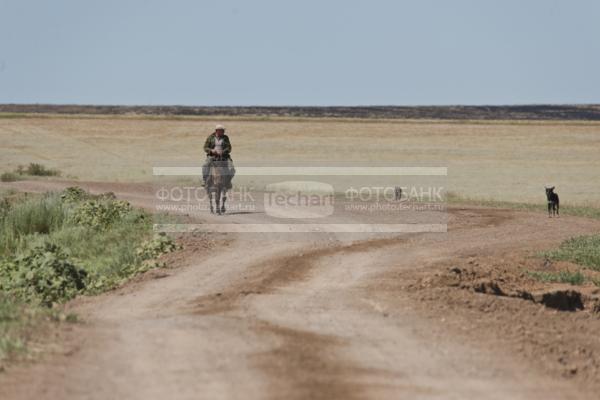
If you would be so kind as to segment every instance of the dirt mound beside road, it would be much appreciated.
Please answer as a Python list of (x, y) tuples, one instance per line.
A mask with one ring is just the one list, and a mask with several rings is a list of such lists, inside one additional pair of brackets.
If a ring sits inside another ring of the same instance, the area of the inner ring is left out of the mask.
[(597, 333), (600, 328), (600, 289), (594, 285), (573, 285), (562, 283), (544, 283), (531, 276), (530, 271), (546, 271), (567, 270), (574, 267), (566, 262), (550, 263), (546, 260), (526, 254), (514, 254), (507, 257), (465, 257), (448, 260), (415, 273), (413, 281), (406, 286), (410, 297), (420, 302), (420, 309), (433, 318), (445, 318), (444, 323), (473, 343), (499, 346), (504, 350), (521, 354), (548, 371), (580, 381), (595, 382), (600, 378), (600, 343), (597, 339)]
[[(530, 301), (563, 311), (587, 310), (591, 312), (597, 312), (600, 290), (597, 286), (590, 284), (584, 286), (561, 283), (545, 283), (534, 277), (536, 273), (547, 273), (551, 270), (568, 271), (569, 263), (561, 262), (562, 267), (550, 267), (547, 260), (531, 258), (516, 259), (510, 263), (505, 260), (498, 261), (478, 260), (471, 258), (464, 265), (451, 267), (441, 273), (437, 273), (432, 277), (425, 277), (420, 279), (415, 287), (447, 286), (470, 290), (479, 293), (518, 298)], [(587, 275), (600, 275), (591, 271)]]

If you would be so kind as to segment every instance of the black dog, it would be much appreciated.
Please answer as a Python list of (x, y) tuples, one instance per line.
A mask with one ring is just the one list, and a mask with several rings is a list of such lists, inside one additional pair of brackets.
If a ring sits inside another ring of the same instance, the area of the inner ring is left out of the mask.
[(550, 217), (554, 215), (559, 216), (559, 196), (555, 193), (554, 192), (554, 186), (550, 187), (545, 187), (546, 194), (547, 198), (548, 210), (549, 217)]

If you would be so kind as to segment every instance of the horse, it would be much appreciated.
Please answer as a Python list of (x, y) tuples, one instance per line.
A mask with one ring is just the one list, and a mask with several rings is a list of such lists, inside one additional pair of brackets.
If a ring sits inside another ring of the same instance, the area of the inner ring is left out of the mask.
[[(210, 207), (210, 212), (214, 214), (216, 209), (216, 213), (220, 215), (224, 214), (226, 210), (225, 205), (227, 199), (226, 195), (228, 190), (231, 186), (231, 181), (232, 177), (228, 167), (228, 160), (224, 157), (215, 157), (210, 164), (208, 178), (206, 184), (206, 190), (208, 195)], [(215, 196), (214, 208), (213, 205), (213, 193)]]

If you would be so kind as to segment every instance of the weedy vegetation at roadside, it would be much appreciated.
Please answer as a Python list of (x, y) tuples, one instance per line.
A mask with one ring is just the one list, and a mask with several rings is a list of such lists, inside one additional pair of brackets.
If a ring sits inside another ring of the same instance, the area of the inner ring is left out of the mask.
[(61, 192), (38, 195), (21, 195), (6, 192), (0, 199), (0, 359), (17, 355), (26, 349), (28, 333), (36, 321), (52, 318), (52, 310), (58, 310), (56, 306), (81, 294), (95, 294), (117, 287), (135, 275), (161, 265), (156, 259), (162, 254), (174, 251), (178, 247), (168, 235), (153, 235), (151, 216), (144, 211), (133, 207), (125, 201), (117, 200), (112, 193), (93, 195), (77, 187), (70, 187)]

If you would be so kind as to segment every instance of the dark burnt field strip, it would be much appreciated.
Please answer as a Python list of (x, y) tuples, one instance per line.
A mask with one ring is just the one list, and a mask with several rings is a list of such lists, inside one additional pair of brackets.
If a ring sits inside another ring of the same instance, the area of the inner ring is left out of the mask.
[(0, 113), (42, 113), (63, 114), (118, 115), (132, 114), (154, 116), (240, 116), (336, 118), (416, 119), (465, 120), (535, 120), (600, 121), (600, 105), (595, 104), (585, 105), (525, 105), (503, 106), (349, 106), (272, 106), (141, 106), (95, 105), (13, 104), (0, 104)]

